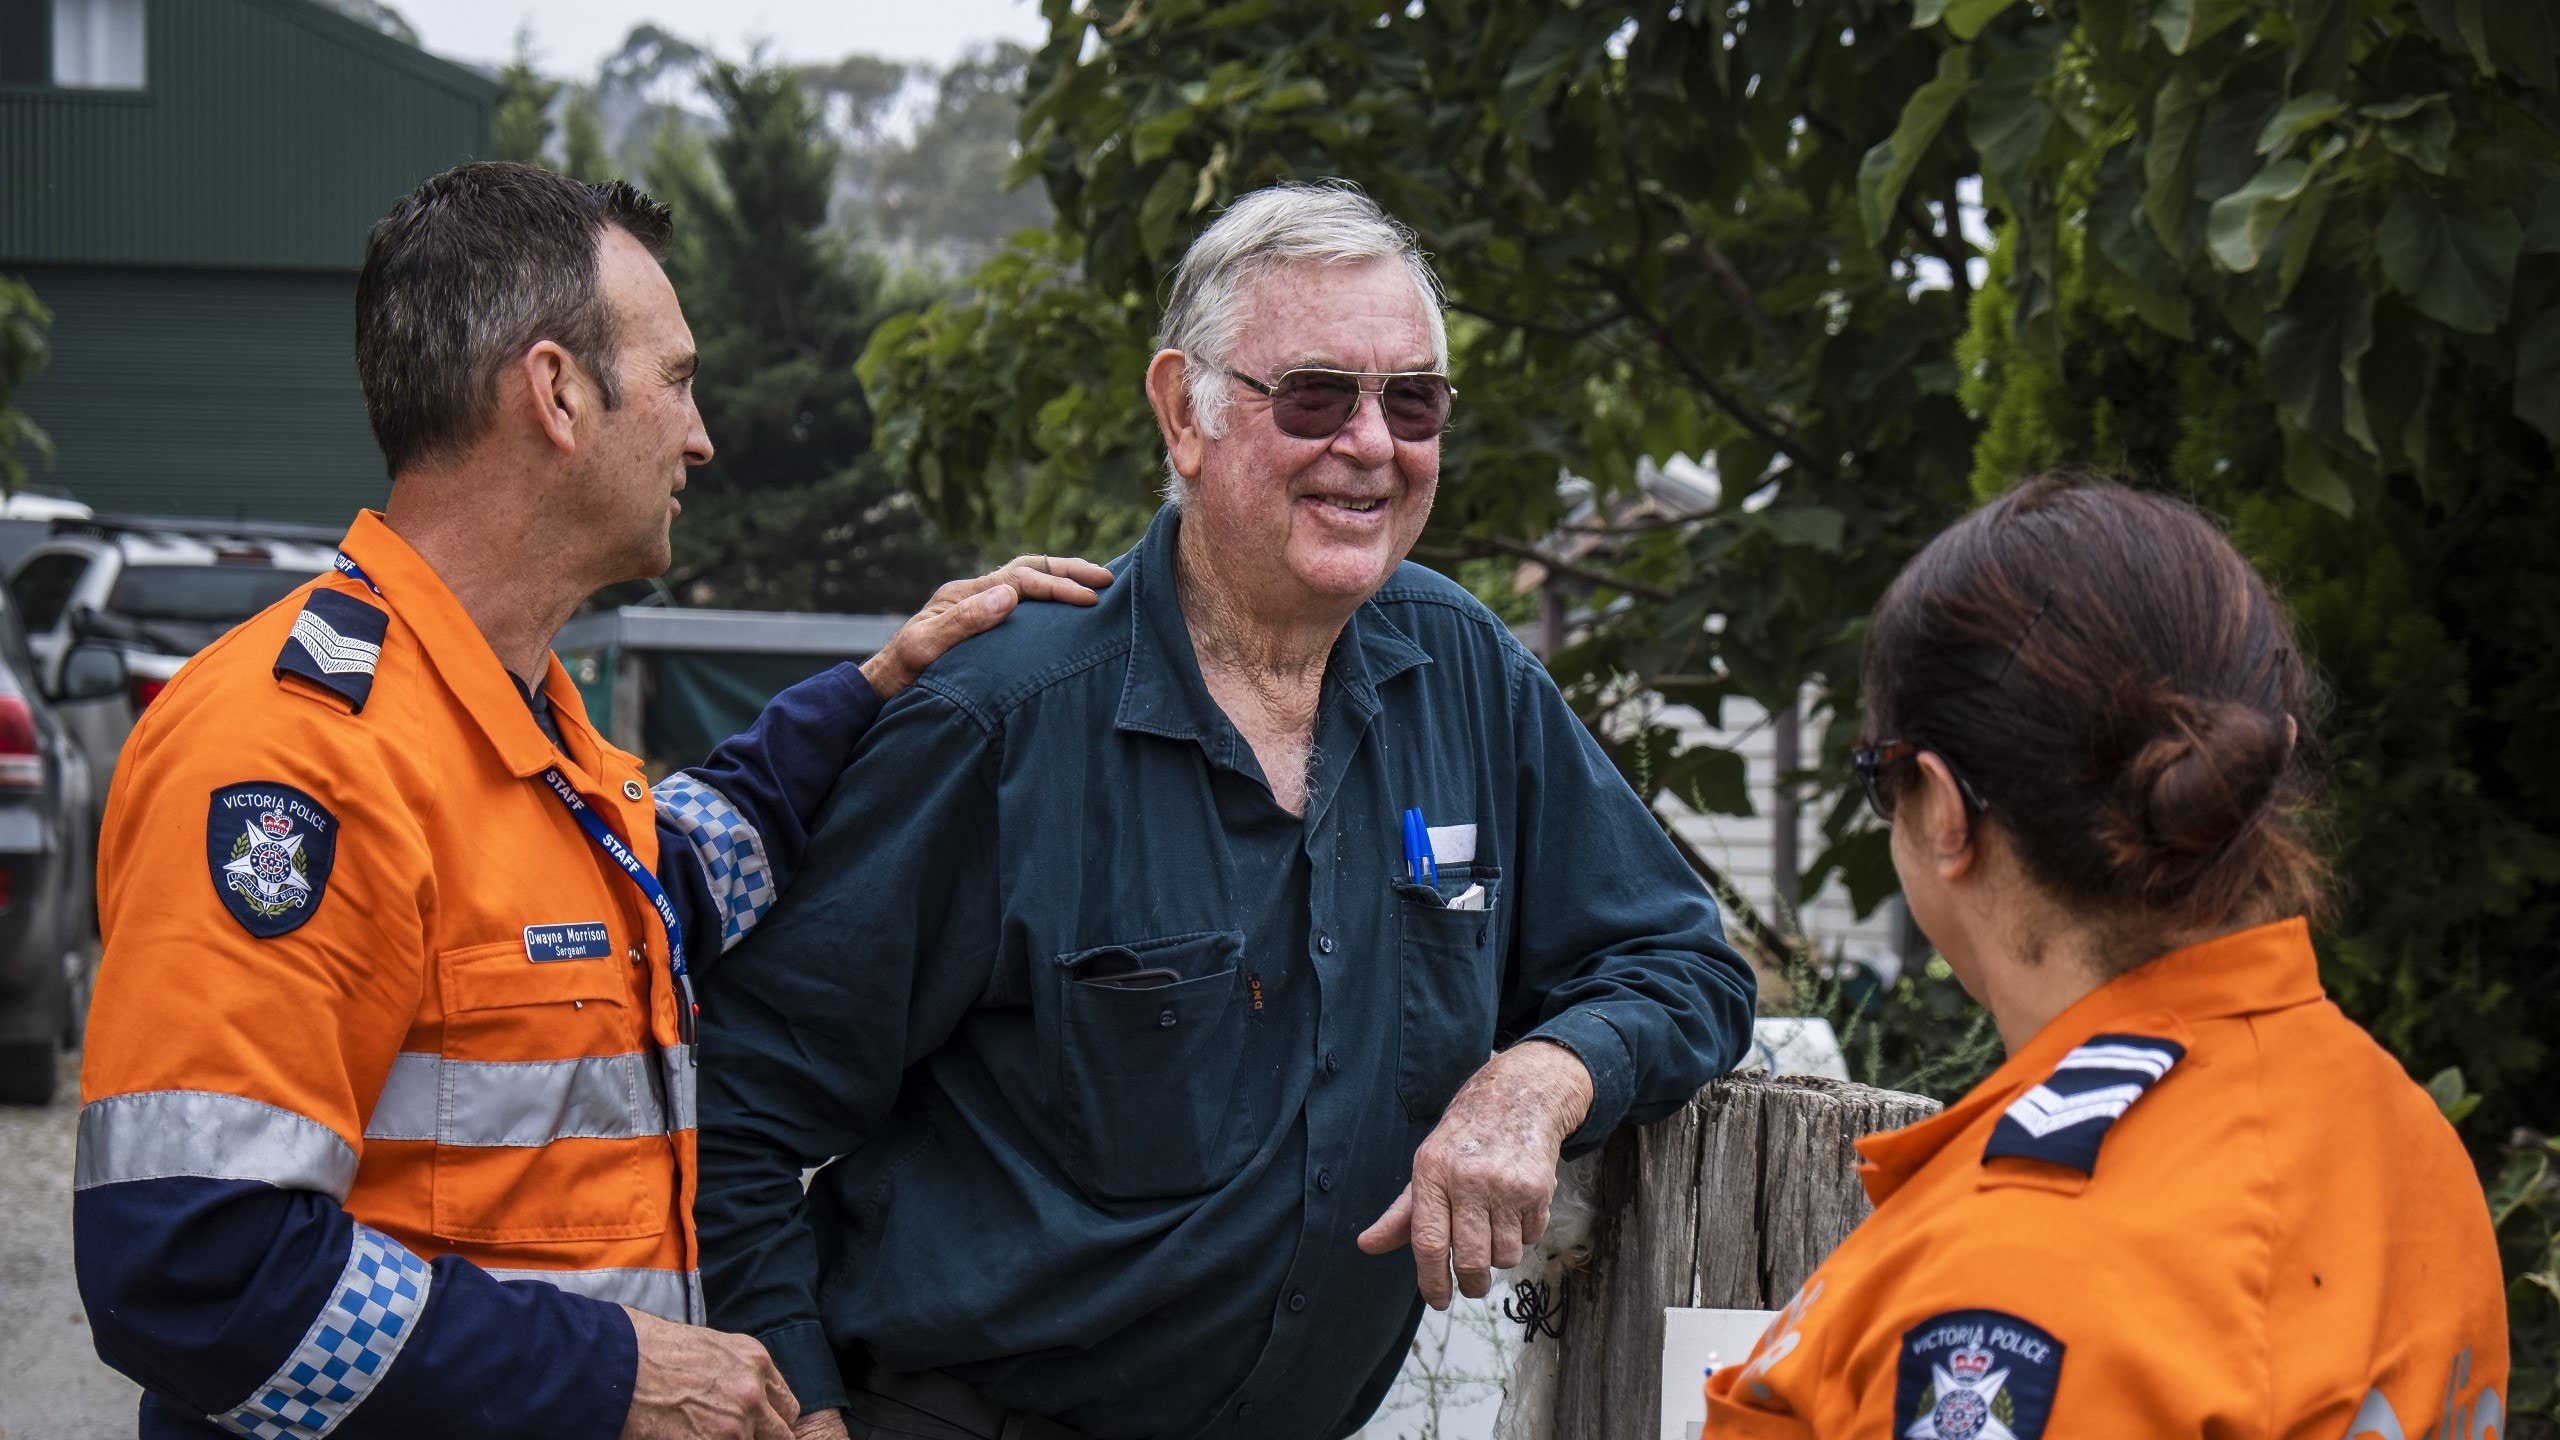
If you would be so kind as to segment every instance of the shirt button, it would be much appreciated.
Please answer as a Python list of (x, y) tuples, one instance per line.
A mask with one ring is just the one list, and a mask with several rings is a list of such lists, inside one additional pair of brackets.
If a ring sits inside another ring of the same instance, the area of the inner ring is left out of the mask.
[(1156, 1023), (1161, 1028), (1172, 1028), (1178, 1023), (1175, 1012), (1168, 1010), (1161, 1012)]
[(642, 967), (645, 963), (645, 956), (641, 947), (634, 945), (628, 951), (629, 962), (635, 967)]
[(1320, 1191), (1329, 1192), (1334, 1188), (1334, 1182), (1328, 1169), (1318, 1171), (1317, 1184)]
[(643, 787), (637, 779), (626, 780), (622, 790), (627, 800), (635, 802), (639, 801), (644, 793)]
[(1297, 1292), (1290, 1295), (1287, 1302), (1288, 1308), (1292, 1313), (1303, 1312), (1308, 1304), (1307, 1298), (1303, 1292)]
[(1329, 1076), (1338, 1073), (1339, 1065), (1334, 1052), (1328, 1051), (1324, 1057), (1323, 1063), (1325, 1071)]
[(1254, 1413), (1255, 1407), (1254, 1402), (1246, 1401), (1238, 1404), (1235, 1412), (1239, 1418), (1249, 1417)]
[(1320, 953), (1329, 955), (1335, 951), (1335, 944), (1330, 934), (1320, 934), (1317, 938), (1317, 947)]

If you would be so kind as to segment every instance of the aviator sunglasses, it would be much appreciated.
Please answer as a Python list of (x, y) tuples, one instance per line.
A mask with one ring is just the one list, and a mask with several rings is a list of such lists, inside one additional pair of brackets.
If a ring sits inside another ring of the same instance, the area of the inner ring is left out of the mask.
[(1433, 439), (1446, 431), (1455, 391), (1446, 376), (1437, 372), (1353, 372), (1324, 368), (1296, 368), (1283, 373), (1276, 381), (1266, 382), (1228, 368), (1224, 373), (1270, 398), (1273, 421), (1285, 435), (1308, 440), (1329, 439), (1350, 422), (1363, 395), (1377, 394), (1387, 429), (1397, 440), (1415, 442)]

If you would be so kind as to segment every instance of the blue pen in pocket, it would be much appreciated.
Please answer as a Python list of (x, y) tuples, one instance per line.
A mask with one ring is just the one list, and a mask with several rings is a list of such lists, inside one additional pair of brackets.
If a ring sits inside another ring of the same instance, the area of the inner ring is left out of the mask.
[(1403, 841), (1409, 879), (1415, 884), (1437, 886), (1436, 858), (1433, 853), (1423, 811), (1418, 807), (1406, 809), (1403, 814)]

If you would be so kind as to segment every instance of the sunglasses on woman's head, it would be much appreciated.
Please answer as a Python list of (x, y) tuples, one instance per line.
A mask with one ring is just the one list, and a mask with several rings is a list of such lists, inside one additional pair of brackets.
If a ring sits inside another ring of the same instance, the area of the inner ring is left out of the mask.
[[(1922, 747), (1903, 740), (1885, 740), (1877, 744), (1852, 750), (1851, 762), (1870, 807), (1877, 817), (1889, 825), (1893, 820), (1896, 797), (1894, 788), (1886, 779), (1892, 770), (1903, 763), (1916, 760), (1923, 751)], [(1987, 811), (1987, 807), (1973, 787), (1940, 755), (1969, 813), (1978, 814)]]
[(1224, 373), (1270, 398), (1273, 421), (1284, 434), (1301, 439), (1329, 439), (1349, 423), (1363, 394), (1377, 394), (1388, 431), (1398, 440), (1416, 442), (1436, 438), (1446, 430), (1455, 392), (1446, 375), (1435, 372), (1354, 372), (1323, 368), (1296, 368), (1267, 383), (1229, 368)]

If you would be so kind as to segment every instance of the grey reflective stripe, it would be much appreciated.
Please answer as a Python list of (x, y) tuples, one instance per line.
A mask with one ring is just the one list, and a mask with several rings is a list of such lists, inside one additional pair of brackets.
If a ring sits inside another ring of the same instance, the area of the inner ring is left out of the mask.
[(627, 1306), (679, 1323), (703, 1323), (698, 1272), (635, 1268), (583, 1270), (547, 1270), (491, 1269), (486, 1272), (501, 1281), (541, 1281), (573, 1294)]
[(233, 1411), (207, 1418), (231, 1433), (259, 1440), (314, 1440), (329, 1435), (363, 1402), (397, 1360), (426, 1303), (433, 1275), (427, 1263), (392, 1239), (359, 1223), (354, 1226), (350, 1256), (335, 1287), (297, 1346), (277, 1371)]
[(721, 917), (720, 953), (737, 943), (771, 910), (779, 894), (759, 831), (723, 793), (688, 772), (678, 772), (659, 782), (652, 792), (659, 818), (682, 834), (702, 870), (710, 897)]
[(656, 1054), (647, 1051), (567, 1060), (511, 1062), (455, 1061), (433, 1054), (406, 1052), (398, 1055), (365, 1130), (367, 1140), (432, 1140), (442, 1145), (476, 1147), (538, 1147), (565, 1138), (629, 1139), (668, 1133)]
[(698, 1122), (697, 1089), (697, 1071), (691, 1046), (679, 1044), (664, 1048), (660, 1053), (671, 1117), (671, 1128), (678, 1131), (696, 1129)]
[(362, 1133), (366, 1140), (434, 1140), (436, 1131), (437, 1069), (441, 1057), (432, 1053), (403, 1052), (395, 1056), (394, 1063)]
[(82, 1106), (78, 1124), (74, 1191), (125, 1181), (185, 1177), (258, 1181), (286, 1189), (316, 1191), (343, 1201), (353, 1182), (358, 1162), (355, 1150), (326, 1126), (310, 1118), (255, 1100), (210, 1091), (162, 1090), (107, 1097)]

